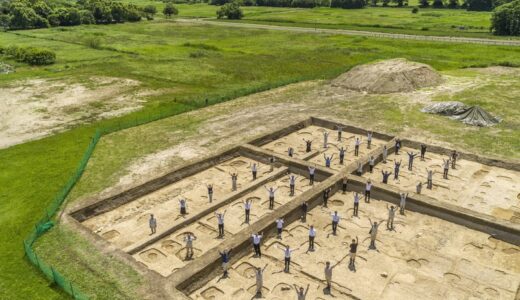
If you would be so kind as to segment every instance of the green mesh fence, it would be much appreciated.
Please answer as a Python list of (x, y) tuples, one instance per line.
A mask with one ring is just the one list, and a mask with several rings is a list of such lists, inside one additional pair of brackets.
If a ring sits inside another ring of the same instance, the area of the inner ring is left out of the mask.
[(101, 136), (101, 131), (97, 130), (81, 160), (74, 174), (60, 192), (56, 196), (44, 213), (43, 217), (36, 224), (34, 229), (24, 241), (24, 249), (27, 259), (41, 271), (45, 276), (49, 280), (58, 286), (75, 299), (88, 299), (88, 297), (80, 292), (78, 288), (76, 288), (72, 282), (68, 280), (56, 270), (54, 268), (38, 258), (32, 247), (35, 241), (51, 228), (54, 224), (52, 219), (59, 210), (68, 195), (83, 173), (92, 154), (97, 143)]

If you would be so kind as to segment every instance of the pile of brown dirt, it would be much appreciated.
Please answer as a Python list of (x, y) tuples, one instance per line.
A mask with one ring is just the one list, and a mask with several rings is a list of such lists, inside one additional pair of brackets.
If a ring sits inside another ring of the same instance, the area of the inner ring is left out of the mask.
[(398, 58), (374, 63), (357, 66), (333, 80), (332, 84), (333, 86), (372, 93), (384, 93), (409, 92), (419, 88), (435, 86), (442, 82), (442, 77), (431, 67), (425, 64), (409, 61), (405, 59)]

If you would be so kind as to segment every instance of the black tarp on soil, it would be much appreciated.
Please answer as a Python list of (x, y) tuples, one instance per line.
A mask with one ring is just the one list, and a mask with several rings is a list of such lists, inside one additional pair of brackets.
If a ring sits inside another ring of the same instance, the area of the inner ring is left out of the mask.
[(486, 111), (478, 106), (473, 106), (468, 108), (462, 112), (458, 114), (451, 116), (451, 118), (459, 120), (466, 124), (484, 127), (488, 126), (492, 126), (500, 122), (500, 119), (494, 117)]

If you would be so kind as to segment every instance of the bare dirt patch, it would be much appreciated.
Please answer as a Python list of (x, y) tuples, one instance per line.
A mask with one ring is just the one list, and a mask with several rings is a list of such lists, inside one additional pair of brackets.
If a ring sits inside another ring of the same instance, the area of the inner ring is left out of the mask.
[(354, 90), (380, 94), (384, 93), (407, 92), (415, 90), (419, 88), (435, 86), (441, 83), (442, 79), (441, 75), (428, 65), (409, 61), (404, 59), (392, 59), (379, 62), (357, 66), (345, 74), (341, 75), (332, 82), (332, 85)]
[(81, 83), (62, 80), (49, 80), (41, 79), (18, 81), (8, 86), (0, 87), (0, 113), (2, 117), (0, 121), (0, 148), (4, 148), (30, 140), (42, 137), (87, 120), (111, 117), (128, 113), (141, 107), (141, 103), (148, 92), (137, 92), (136, 87), (140, 86), (138, 81), (127, 79), (104, 77), (92, 77)]

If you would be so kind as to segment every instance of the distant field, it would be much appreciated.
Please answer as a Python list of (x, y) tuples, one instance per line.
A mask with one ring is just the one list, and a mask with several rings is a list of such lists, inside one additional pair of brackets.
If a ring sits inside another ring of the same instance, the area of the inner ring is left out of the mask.
[[(491, 12), (469, 12), (463, 9), (446, 9), (420, 8), (417, 14), (411, 14), (411, 6), (402, 8), (392, 7), (369, 7), (362, 9), (314, 8), (315, 9), (293, 8), (259, 7), (249, 7), (243, 6), (244, 17), (240, 22), (271, 24), (275, 25), (328, 28), (345, 29), (427, 35), (460, 36), (475, 37), (500, 38), (493, 35), (489, 32)], [(177, 4), (179, 11), (179, 17), (216, 18), (216, 11), (218, 7), (206, 4)], [(158, 1), (140, 0), (125, 0), (139, 5), (152, 4), (162, 9), (164, 4)]]
[[(520, 65), (518, 50), (507, 47), (450, 44), (378, 39), (332, 35), (320, 35), (205, 26), (180, 25), (170, 21), (159, 20), (134, 24), (84, 26), (0, 33), (0, 45), (30, 45), (49, 48), (57, 52), (57, 61), (55, 65), (43, 67), (32, 67), (7, 61), (17, 66), (16, 73), (0, 76), (0, 87), (22, 79), (46, 79), (82, 81), (91, 76), (109, 76), (134, 79), (141, 82), (142, 88), (162, 91), (149, 97), (141, 110), (125, 116), (102, 121), (84, 120), (85, 124), (43, 139), (0, 150), (0, 187), (0, 241), (2, 273), (0, 284), (0, 299), (59, 299), (64, 296), (52, 287), (23, 257), (22, 240), (42, 214), (44, 209), (72, 174), (96, 127), (111, 125), (164, 112), (179, 113), (200, 108), (205, 98), (209, 98), (211, 104), (239, 96), (301, 80), (331, 78), (358, 64), (378, 59), (401, 57), (429, 64), (440, 70), (451, 70), (464, 67), (499, 64)], [(78, 274), (73, 279), (79, 280), (101, 299), (119, 298), (110, 285), (95, 286), (104, 274)], [(152, 143), (145, 144), (138, 140), (142, 146), (131, 153), (134, 157), (153, 152), (156, 145)], [(113, 155), (113, 170), (124, 164), (128, 156)], [(101, 42), (97, 50), (87, 46), (89, 38), (99, 38)], [(62, 266), (71, 266), (70, 272), (84, 267), (65, 260)], [(190, 7), (210, 12), (211, 7), (197, 5)], [(60, 249), (61, 242), (55, 239), (53, 249)], [(186, 128), (171, 127), (182, 130)]]

